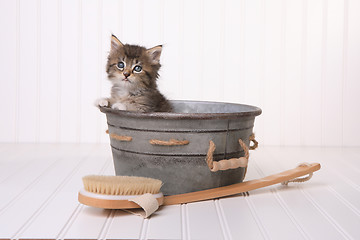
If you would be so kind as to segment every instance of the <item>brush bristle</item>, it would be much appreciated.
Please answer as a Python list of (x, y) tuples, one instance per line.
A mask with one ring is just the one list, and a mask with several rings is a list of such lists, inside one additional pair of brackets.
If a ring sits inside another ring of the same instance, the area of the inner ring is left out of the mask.
[(141, 195), (147, 193), (155, 194), (159, 193), (162, 185), (162, 181), (157, 179), (141, 177), (125, 176), (113, 176), (91, 175), (83, 177), (83, 181), (84, 187), (86, 191), (100, 194), (113, 195)]

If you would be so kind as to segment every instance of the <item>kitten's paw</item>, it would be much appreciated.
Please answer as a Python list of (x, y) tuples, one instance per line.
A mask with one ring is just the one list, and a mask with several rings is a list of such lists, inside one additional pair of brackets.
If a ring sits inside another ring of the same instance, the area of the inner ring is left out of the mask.
[(99, 98), (101, 99), (97, 99), (94, 104), (95, 104), (96, 107), (107, 107), (109, 104), (108, 100), (105, 98)]
[(117, 102), (119, 103), (114, 103), (111, 107), (112, 109), (119, 110), (126, 110), (126, 106), (124, 104)]

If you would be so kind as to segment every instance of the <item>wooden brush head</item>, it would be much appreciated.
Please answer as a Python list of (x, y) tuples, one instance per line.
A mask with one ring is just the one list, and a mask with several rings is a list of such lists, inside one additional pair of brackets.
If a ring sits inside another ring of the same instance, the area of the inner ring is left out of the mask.
[(111, 195), (141, 195), (147, 193), (155, 194), (159, 193), (162, 185), (162, 181), (157, 179), (141, 177), (129, 176), (115, 176), (93, 175), (89, 175), (82, 178), (85, 190), (89, 192), (100, 194)]

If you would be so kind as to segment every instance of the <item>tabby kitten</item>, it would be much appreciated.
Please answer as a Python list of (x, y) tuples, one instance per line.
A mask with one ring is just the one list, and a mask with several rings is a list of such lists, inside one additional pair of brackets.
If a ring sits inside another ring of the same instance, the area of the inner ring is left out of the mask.
[(122, 110), (144, 112), (170, 112), (172, 109), (171, 105), (167, 99), (159, 92), (156, 81), (159, 75), (158, 72), (160, 68), (160, 58), (162, 47), (161, 45), (148, 49), (135, 45), (122, 44), (115, 35), (111, 35), (111, 47), (106, 68), (108, 78), (112, 83), (111, 94), (111, 98), (104, 98), (97, 100), (96, 105), (101, 106), (107, 106), (118, 110)]

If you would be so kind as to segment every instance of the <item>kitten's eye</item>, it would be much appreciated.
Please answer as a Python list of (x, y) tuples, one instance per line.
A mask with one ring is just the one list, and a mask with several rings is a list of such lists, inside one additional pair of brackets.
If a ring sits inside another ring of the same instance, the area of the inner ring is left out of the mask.
[(141, 72), (142, 68), (141, 66), (137, 65), (134, 67), (134, 71), (139, 72)]
[(125, 66), (124, 62), (119, 62), (117, 65), (117, 66), (119, 69), (123, 69)]

